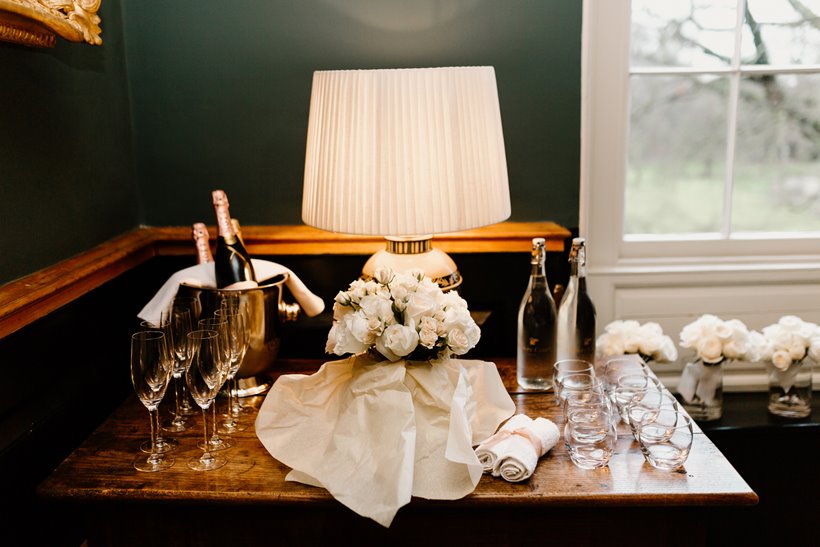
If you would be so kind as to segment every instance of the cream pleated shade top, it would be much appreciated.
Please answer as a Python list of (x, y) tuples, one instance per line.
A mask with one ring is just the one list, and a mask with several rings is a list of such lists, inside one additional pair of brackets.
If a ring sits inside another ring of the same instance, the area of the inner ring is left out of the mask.
[(465, 230), (504, 221), (510, 214), (510, 199), (501, 119), (494, 69), (490, 67), (443, 67), (439, 68), (315, 71), (313, 80), (306, 150), (302, 218), (306, 224), (332, 232), (390, 236), (413, 236)]

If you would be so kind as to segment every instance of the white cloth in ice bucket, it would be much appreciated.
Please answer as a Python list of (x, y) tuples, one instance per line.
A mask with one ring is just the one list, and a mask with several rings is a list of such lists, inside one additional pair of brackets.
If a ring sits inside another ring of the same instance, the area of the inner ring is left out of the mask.
[(383, 361), (366, 354), (326, 363), (313, 375), (282, 375), (267, 394), (256, 419), (256, 435), (273, 457), (293, 469), (286, 479), (326, 488), (340, 503), (388, 528), (396, 513), (415, 496), (430, 499), (458, 499), (472, 492), (480, 480), (483, 468), (472, 447), (493, 433), (501, 423), (514, 413), (515, 405), (504, 387), (494, 363), (462, 359), (447, 359), (429, 362)]
[[(184, 284), (204, 288), (216, 288), (216, 283), (214, 263), (210, 262), (189, 267), (178, 271), (171, 275), (155, 295), (138, 314), (138, 318), (158, 323), (162, 312), (168, 309), (177, 293), (180, 284)], [(257, 279), (260, 283), (282, 274), (288, 274), (285, 283), (304, 313), (311, 318), (324, 310), (324, 302), (307, 288), (301, 280), (289, 269), (279, 264), (270, 261), (252, 258), (252, 263)]]

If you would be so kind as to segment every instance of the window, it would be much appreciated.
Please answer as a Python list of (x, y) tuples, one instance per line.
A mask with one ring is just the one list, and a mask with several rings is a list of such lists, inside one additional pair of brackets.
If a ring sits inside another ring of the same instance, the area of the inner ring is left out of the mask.
[(589, 228), (609, 247), (607, 264), (621, 259), (696, 256), (749, 256), (816, 253), (820, 240), (820, 0), (683, 0), (672, 2), (649, 0), (587, 0), (585, 7), (585, 134), (582, 191), (589, 199), (582, 206), (581, 229)]
[(732, 238), (735, 234), (820, 233), (820, 0), (696, 0), (672, 2), (633, 0), (631, 5), (629, 138), (625, 193), (624, 237), (637, 239), (649, 235), (691, 234), (700, 237)]
[[(588, 286), (598, 313), (598, 330), (614, 319), (656, 320), (674, 340), (682, 327), (704, 312), (742, 320), (755, 331), (789, 313), (820, 323), (820, 0), (585, 0), (582, 66), (581, 179), (579, 232), (588, 239)], [(766, 385), (763, 364), (746, 363), (732, 369), (724, 385), (730, 390), (761, 389)], [(672, 384), (687, 356), (661, 370)]]

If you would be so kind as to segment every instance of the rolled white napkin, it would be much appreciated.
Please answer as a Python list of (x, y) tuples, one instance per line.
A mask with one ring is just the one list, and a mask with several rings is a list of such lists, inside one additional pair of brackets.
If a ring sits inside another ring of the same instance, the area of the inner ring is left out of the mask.
[[(206, 288), (216, 288), (216, 280), (213, 262), (196, 265), (180, 270), (171, 275), (155, 295), (138, 314), (139, 318), (146, 321), (159, 322), (162, 312), (168, 309), (177, 293), (180, 284)], [(307, 288), (301, 280), (289, 269), (279, 264), (270, 261), (253, 258), (252, 263), (258, 281), (263, 282), (278, 275), (287, 274), (285, 283), (305, 314), (310, 317), (317, 315), (324, 310), (324, 302)]]
[(557, 444), (560, 436), (557, 426), (550, 420), (539, 417), (534, 420), (524, 414), (517, 414), (510, 419), (493, 435), (477, 446), (476, 453), (486, 472), (491, 472), (493, 476), (499, 476), (510, 482), (518, 482), (528, 479), (534, 471), (539, 459)]

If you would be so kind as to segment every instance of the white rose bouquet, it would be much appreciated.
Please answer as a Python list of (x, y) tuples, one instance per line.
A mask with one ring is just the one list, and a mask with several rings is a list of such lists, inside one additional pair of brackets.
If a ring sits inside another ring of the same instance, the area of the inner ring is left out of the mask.
[(444, 293), (438, 285), (418, 271), (405, 274), (383, 269), (376, 272), (373, 280), (354, 280), (346, 291), (340, 291), (334, 299), (333, 324), (328, 336), (326, 351), (335, 355), (360, 354), (374, 349), (391, 362), (402, 359), (423, 360), (446, 358), (452, 354), (463, 355), (478, 343), (480, 336), (480, 329), (470, 315), (466, 301), (454, 291)]
[(802, 361), (807, 355), (815, 362), (820, 363), (820, 329), (817, 324), (804, 321), (800, 318), (792, 315), (788, 315), (780, 318), (778, 322), (762, 329), (763, 340), (760, 350), (760, 358), (771, 361), (774, 367), (785, 372), (793, 363)]
[(749, 330), (743, 322), (737, 319), (723, 320), (713, 314), (704, 314), (694, 321), (685, 326), (680, 333), (680, 346), (684, 348), (690, 348), (695, 350), (699, 359), (708, 364), (718, 364), (726, 359), (737, 360), (757, 360), (761, 341), (761, 337), (759, 333)]
[(639, 354), (644, 361), (675, 361), (678, 355), (676, 346), (669, 336), (664, 335), (662, 328), (657, 322), (647, 322), (641, 325), (638, 321), (630, 320), (616, 320), (606, 325), (605, 332), (596, 339), (596, 353), (600, 356), (628, 354)]

